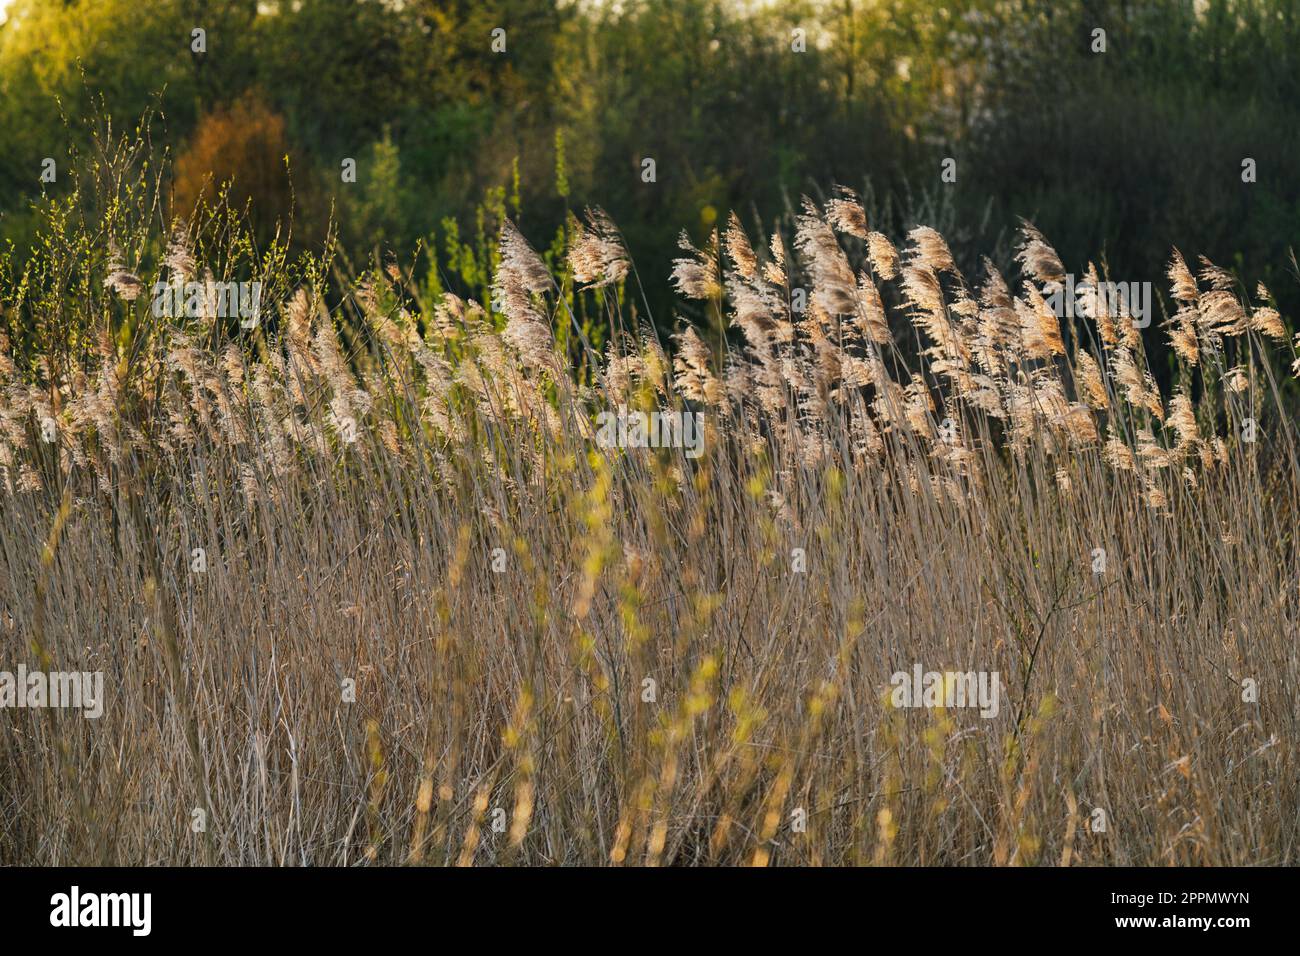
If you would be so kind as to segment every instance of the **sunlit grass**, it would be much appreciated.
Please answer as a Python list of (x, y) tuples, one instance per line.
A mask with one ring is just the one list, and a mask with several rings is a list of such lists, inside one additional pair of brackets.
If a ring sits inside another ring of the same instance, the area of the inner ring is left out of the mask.
[[(960, 276), (939, 233), (919, 228), (903, 243), (875, 232), (852, 194), (804, 207), (791, 233), (751, 240), (735, 220), (705, 249), (685, 244), (672, 281), (728, 323), (726, 339), (688, 330), (669, 343), (632, 318), (630, 260), (615, 226), (599, 213), (571, 226), (551, 268), (502, 220), (488, 301), (424, 295), (400, 265), (342, 279), (331, 256), (295, 262), (211, 221), (165, 230), (147, 179), (98, 176), (121, 190), (49, 210), (46, 242), (27, 272), (0, 289), (7, 335), (0, 353), (0, 629), (4, 658), (66, 670), (105, 671), (105, 716), (10, 711), (0, 723), (0, 863), (539, 864), (1240, 864), (1296, 861), (1297, 487), (1286, 330), (1261, 289), (1248, 296), (1214, 266), (1171, 262), (1174, 392), (1162, 395), (1133, 322), (1104, 309), (1061, 323), (1042, 297), (1064, 268), (1041, 235), (1025, 230), (1020, 282)], [(152, 315), (155, 277), (201, 278), (207, 268), (264, 282), (264, 317), (254, 329), (204, 310), (187, 320)], [(925, 670), (998, 672), (1003, 690), (995, 717), (966, 708), (893, 708), (890, 677), (919, 663)], [(705, 448), (602, 448), (594, 439), (597, 412), (618, 407), (702, 413)], [(599, 354), (571, 309), (584, 295), (610, 331)]]

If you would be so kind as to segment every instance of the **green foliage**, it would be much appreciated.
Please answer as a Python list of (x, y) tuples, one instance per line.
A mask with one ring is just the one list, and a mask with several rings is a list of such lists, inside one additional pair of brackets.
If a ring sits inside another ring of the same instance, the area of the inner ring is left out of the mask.
[[(0, 236), (12, 242), (18, 261), (31, 253), (40, 161), (49, 155), (61, 164), (91, 140), (71, 117), (107, 114), (123, 129), (153, 106), (158, 140), (220, 177), (266, 176), (224, 159), (212, 132), (250, 92), (282, 126), (291, 163), (263, 188), (281, 198), (256, 215), (285, 224), (284, 196), (295, 201), (291, 244), (318, 250), (332, 214), (348, 253), (359, 262), (422, 248), (424, 275), (445, 271), (481, 291), (489, 253), (477, 247), (494, 222), (495, 200), (480, 211), (478, 199), (505, 185), (505, 204), (525, 229), (551, 228), (588, 204), (601, 204), (620, 225), (644, 275), (666, 276), (681, 225), (700, 241), (734, 208), (750, 228), (767, 232), (788, 218), (800, 195), (840, 183), (876, 194), (882, 208), (913, 211), (912, 193), (945, 191), (956, 254), (965, 255), (960, 231), (986, 221), (997, 232), (1028, 216), (1054, 241), (1071, 269), (1083, 271), (1081, 257), (1103, 250), (1114, 275), (1146, 279), (1160, 274), (1170, 244), (1196, 247), (1222, 262), (1285, 262), (1300, 207), (1299, 5), (1296, 0), (1172, 0), (1164, 2), (993, 0), (804, 0), (774, 5), (712, 0), (629, 0), (615, 5), (538, 0), (305, 0), (136, 3), (132, 0), (15, 1), (0, 32)], [(451, 218), (465, 231), (471, 253), (441, 256), (446, 239), (427, 240)], [(677, 304), (654, 281), (645, 306), (665, 325)], [(1300, 305), (1275, 270), (1245, 277), (1277, 286), (1286, 310)], [(358, 182), (340, 183), (339, 164), (347, 156), (358, 161)], [(957, 159), (957, 183), (939, 183), (939, 161)], [(1240, 182), (1242, 158), (1257, 160), (1259, 182)], [(194, 26), (206, 29), (207, 54), (190, 51)], [(656, 182), (642, 182), (641, 161), (655, 159)], [(492, 51), (492, 30), (505, 29), (505, 52)], [(1091, 49), (1096, 28), (1106, 30), (1106, 53)], [(240, 184), (231, 203), (256, 191)]]

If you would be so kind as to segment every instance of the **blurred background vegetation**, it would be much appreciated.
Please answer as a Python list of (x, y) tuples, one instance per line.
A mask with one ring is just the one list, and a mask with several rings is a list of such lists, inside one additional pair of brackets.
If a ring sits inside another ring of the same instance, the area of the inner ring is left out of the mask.
[[(8, 0), (0, 30), (0, 239), (19, 266), (36, 240), (36, 202), (67, 182), (41, 183), (42, 161), (53, 157), (60, 171), (95, 147), (96, 126), (132, 131), (152, 109), (149, 137), (169, 160), (171, 215), (186, 218), (232, 183), (226, 201), (247, 212), (260, 236), (289, 235), (300, 250), (320, 249), (333, 221), (346, 254), (361, 267), (395, 259), (414, 264), (435, 286), (482, 285), (469, 249), (509, 213), (540, 249), (587, 203), (603, 205), (623, 230), (656, 318), (667, 325), (674, 307), (667, 277), (682, 227), (699, 242), (735, 208), (749, 229), (769, 229), (807, 194), (820, 195), (836, 182), (862, 191), (879, 228), (896, 233), (921, 219), (942, 229), (967, 268), (984, 252), (1003, 257), (1018, 216), (1035, 221), (1077, 274), (1088, 259), (1104, 260), (1113, 278), (1159, 280), (1173, 244), (1267, 283), (1283, 306), (1297, 303), (1289, 255), (1300, 225), (1300, 0), (951, 0), (792, 0), (592, 0)], [(945, 156), (957, 160), (955, 184), (939, 178)], [(1255, 159), (1258, 182), (1242, 183), (1242, 160)], [(356, 183), (341, 181), (345, 158), (356, 160)], [(193, 29), (204, 29), (206, 52), (191, 52)], [(646, 157), (655, 159), (656, 182), (641, 179)], [(492, 50), (496, 28), (505, 29), (505, 52)], [(1094, 53), (1096, 28), (1105, 30), (1106, 52)]]

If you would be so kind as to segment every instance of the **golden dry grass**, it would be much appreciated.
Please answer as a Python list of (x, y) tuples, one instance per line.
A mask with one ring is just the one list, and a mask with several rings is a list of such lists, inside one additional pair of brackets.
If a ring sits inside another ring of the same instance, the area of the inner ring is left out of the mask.
[[(5, 292), (7, 315), (31, 317), (39, 349), (6, 348), (0, 364), (0, 627), (4, 663), (106, 673), (105, 716), (9, 709), (0, 720), (0, 862), (52, 864), (1233, 864), (1297, 862), (1297, 473), (1282, 320), (1207, 263), (1196, 277), (1175, 253), (1169, 331), (1179, 351), (1172, 395), (1159, 393), (1133, 323), (1108, 312), (1060, 323), (1043, 298), (1064, 269), (1044, 238), (1026, 226), (1018, 288), (991, 270), (968, 286), (938, 232), (919, 227), (898, 250), (845, 191), (824, 207), (806, 203), (793, 235), (753, 244), (736, 221), (705, 250), (686, 245), (673, 280), (729, 322), (725, 348), (688, 330), (667, 350), (614, 294), (630, 263), (613, 223), (594, 212), (556, 275), (505, 222), (492, 305), (447, 296), (424, 312), (413, 307), (402, 271), (368, 273), (345, 308), (326, 310), (324, 270), (292, 273), (270, 256), (245, 260), (266, 280), (267, 321), (247, 332), (213, 316), (154, 320), (138, 251), (160, 243), (148, 213), (52, 244), (45, 265)], [(894, 709), (889, 677), (918, 663), (927, 670), (998, 671), (1004, 688), (996, 718), (968, 709)], [(616, 406), (704, 413), (705, 450), (600, 448), (593, 416)], [(573, 278), (599, 288), (614, 336), (603, 357), (588, 353), (569, 314)], [(152, 274), (198, 277), (191, 235), (177, 240)], [(795, 288), (808, 289), (808, 309), (791, 311)]]

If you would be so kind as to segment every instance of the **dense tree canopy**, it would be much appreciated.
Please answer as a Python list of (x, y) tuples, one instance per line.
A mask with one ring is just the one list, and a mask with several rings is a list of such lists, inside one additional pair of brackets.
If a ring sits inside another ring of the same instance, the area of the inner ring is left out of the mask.
[[(700, 238), (733, 208), (755, 226), (785, 214), (800, 195), (842, 183), (866, 192), (888, 229), (942, 214), (954, 242), (981, 229), (995, 238), (1023, 216), (1034, 220), (1072, 264), (1104, 253), (1113, 271), (1155, 278), (1175, 242), (1226, 263), (1250, 263), (1265, 280), (1285, 264), (1300, 221), (1297, 150), (1300, 29), (1297, 0), (954, 0), (802, 0), (784, 4), (685, 0), (599, 2), (525, 0), (12, 0), (0, 32), (0, 231), (21, 255), (33, 232), (32, 200), (58, 187), (39, 178), (46, 156), (63, 165), (105, 119), (127, 130), (153, 107), (152, 135), (174, 158), (174, 215), (227, 181), (267, 233), (293, 213), (295, 242), (318, 245), (333, 216), (346, 247), (361, 257), (440, 248), (453, 221), (468, 234), (488, 191), (502, 188), (518, 203), (524, 228), (542, 243), (569, 210), (598, 202), (622, 225), (641, 270), (663, 276), (681, 227)], [(956, 183), (939, 179), (944, 157), (956, 159)], [(356, 160), (357, 183), (341, 182), (340, 163)], [(1242, 162), (1254, 159), (1258, 181), (1242, 183)], [(655, 182), (642, 181), (645, 158), (655, 160)]]

